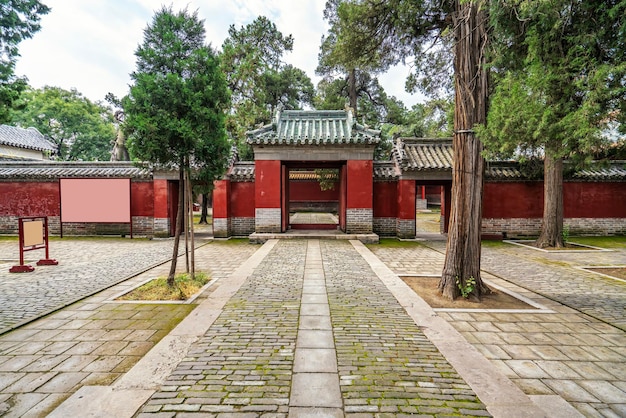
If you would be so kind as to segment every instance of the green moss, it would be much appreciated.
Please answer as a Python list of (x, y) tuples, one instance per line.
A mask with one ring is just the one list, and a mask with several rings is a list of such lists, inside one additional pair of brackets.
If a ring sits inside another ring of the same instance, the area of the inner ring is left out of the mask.
[(414, 241), (408, 241), (400, 240), (396, 238), (381, 238), (378, 244), (368, 244), (367, 247), (377, 248), (381, 247), (388, 248), (410, 248), (424, 246), (424, 244), (420, 242)]

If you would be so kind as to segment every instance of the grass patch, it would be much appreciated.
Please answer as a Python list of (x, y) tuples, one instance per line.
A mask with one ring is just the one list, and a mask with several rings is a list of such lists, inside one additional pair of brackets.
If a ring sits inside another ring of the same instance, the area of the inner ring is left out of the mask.
[(251, 245), (249, 239), (250, 238), (234, 238), (230, 237), (232, 238), (215, 240), (211, 243), (213, 244), (224, 245)]
[(575, 237), (570, 237), (570, 241), (577, 243), (603, 248), (626, 248), (626, 236), (607, 236), (589, 237), (577, 236)]
[(210, 279), (208, 275), (201, 272), (196, 272), (194, 281), (187, 273), (175, 275), (175, 285), (172, 287), (167, 286), (167, 277), (160, 277), (145, 284), (116, 299), (131, 301), (142, 300), (151, 301), (186, 300), (198, 292)]
[(367, 246), (373, 246), (391, 248), (409, 248), (413, 247), (424, 246), (425, 245), (421, 243), (416, 241), (402, 241), (395, 238), (380, 238), (379, 244), (370, 244)]

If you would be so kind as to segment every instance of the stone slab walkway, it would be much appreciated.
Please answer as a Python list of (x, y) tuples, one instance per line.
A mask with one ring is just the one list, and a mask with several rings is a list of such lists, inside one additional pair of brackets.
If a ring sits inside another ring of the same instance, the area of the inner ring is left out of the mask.
[[(0, 336), (0, 417), (43, 417), (80, 388), (95, 385), (110, 385), (124, 375), (195, 309), (196, 304), (144, 303), (116, 303), (113, 298), (150, 279), (165, 275), (169, 270), (169, 262), (44, 317)], [(240, 242), (217, 242), (204, 245), (196, 251), (198, 271), (207, 271), (216, 282), (211, 289), (219, 288), (221, 280), (229, 275), (259, 247)], [(82, 249), (95, 260), (103, 259), (108, 261), (115, 255), (116, 249), (129, 250), (115, 240), (66, 240), (67, 248)], [(125, 263), (132, 263), (133, 257), (145, 257), (151, 242), (134, 241), (138, 251), (124, 253)], [(73, 278), (71, 263), (67, 263), (63, 271)], [(78, 277), (83, 266), (81, 261), (74, 265)], [(184, 260), (180, 259), (178, 265), (179, 272), (184, 269)], [(102, 274), (106, 276), (106, 264), (101, 264)], [(163, 242), (156, 244), (162, 248), (172, 244)], [(116, 280), (114, 268), (108, 280)], [(33, 300), (43, 295), (33, 294), (29, 296)], [(143, 262), (138, 259), (134, 269)], [(96, 290), (100, 283), (92, 283)]]
[[(164, 417), (206, 416), (211, 417), (401, 417), (405, 416), (588, 417), (626, 416), (625, 332), (619, 327), (623, 319), (618, 310), (594, 309), (602, 304), (602, 291), (610, 295), (611, 304), (619, 307), (626, 297), (623, 288), (609, 280), (598, 286), (595, 275), (576, 269), (583, 264), (623, 263), (626, 249), (591, 255), (544, 255), (502, 245), (484, 247), (485, 278), (546, 308), (524, 313), (432, 310), (397, 277), (403, 274), (440, 274), (443, 262), (443, 240), (394, 246), (364, 245), (358, 242), (312, 239), (271, 241), (260, 247), (240, 241), (219, 241), (201, 247), (197, 262), (217, 279), (192, 305), (116, 303), (111, 298), (164, 271), (167, 266), (155, 268), (0, 336), (0, 415), (8, 417), (45, 417), (90, 416), (122, 418), (135, 416)], [(552, 267), (556, 279), (577, 284), (562, 294), (549, 286)], [(569, 291), (586, 293), (587, 298), (570, 298)]]
[[(618, 248), (611, 252), (579, 253), (546, 253), (509, 244), (494, 243), (483, 245), (482, 267), (484, 271), (483, 278), (545, 306), (550, 311), (521, 313), (464, 311), (438, 312), (439, 316), (451, 324), (496, 367), (539, 405), (557, 407), (551, 416), (626, 417), (626, 333), (622, 330), (626, 315), (626, 283), (577, 269), (583, 265), (626, 265), (626, 249)], [(382, 246), (370, 246), (371, 250), (397, 274), (440, 274), (443, 267), (445, 242), (424, 240), (423, 244), (408, 244), (403, 248), (386, 248)]]
[(280, 241), (226, 305), (224, 310), (202, 338), (190, 348), (188, 354), (141, 410), (140, 417), (158, 416), (164, 417), (193, 412), (213, 416), (246, 417), (352, 416), (358, 417), (419, 415), (426, 416), (462, 415), (467, 416), (489, 416), (484, 404), (425, 336), (351, 243), (338, 241), (287, 241)]
[(68, 238), (50, 240), (49, 257), (58, 260), (60, 265), (35, 267), (36, 261), (45, 257), (45, 250), (30, 251), (25, 253), (25, 263), (34, 266), (36, 271), (28, 273), (9, 273), (10, 266), (19, 264), (19, 249), (17, 241), (0, 241), (0, 334), (32, 320), (98, 292), (170, 259), (172, 254), (172, 240), (123, 239), (119, 238), (87, 238), (75, 239)]

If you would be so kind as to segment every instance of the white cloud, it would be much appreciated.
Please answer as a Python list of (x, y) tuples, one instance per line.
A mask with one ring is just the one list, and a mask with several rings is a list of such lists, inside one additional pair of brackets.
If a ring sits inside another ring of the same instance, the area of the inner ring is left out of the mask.
[[(31, 85), (38, 88), (47, 85), (68, 89), (75, 88), (92, 100), (101, 102), (110, 91), (119, 97), (127, 95), (130, 76), (135, 67), (134, 51), (143, 40), (143, 30), (151, 21), (155, 11), (161, 7), (161, 3), (151, 0), (43, 0), (53, 10), (41, 20), (42, 29), (31, 38), (19, 44), (21, 58), (17, 61), (16, 74), (27, 76)], [(285, 35), (292, 34), (294, 38), (294, 50), (285, 57), (286, 62), (304, 70), (315, 83), (320, 79), (315, 74), (321, 37), (328, 28), (322, 16), (325, 0), (233, 0), (226, 2), (191, 0), (173, 0), (162, 4), (171, 5), (175, 11), (186, 7), (191, 11), (198, 11), (198, 16), (205, 21), (207, 40), (214, 48), (219, 49), (227, 35), (229, 26), (234, 24), (237, 29), (251, 22), (258, 16), (264, 15), (276, 24), (278, 29)], [(381, 83), (390, 95), (395, 95), (409, 106), (419, 100), (404, 92), (404, 80), (408, 73), (407, 69), (397, 69), (380, 78)]]

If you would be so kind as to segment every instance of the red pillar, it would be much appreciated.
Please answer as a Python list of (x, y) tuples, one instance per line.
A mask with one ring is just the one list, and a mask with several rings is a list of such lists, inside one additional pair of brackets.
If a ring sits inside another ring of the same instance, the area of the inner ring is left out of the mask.
[(415, 180), (399, 180), (398, 183), (397, 205), (398, 209), (397, 218), (397, 236), (401, 238), (414, 238), (416, 230), (416, 184)]
[(282, 192), (281, 169), (281, 160), (255, 160), (255, 216), (256, 232), (281, 232), (281, 200)]
[(155, 179), (153, 182), (153, 199), (154, 235), (157, 236), (166, 237), (170, 236), (170, 229), (169, 202), (169, 195), (168, 180), (164, 179)]
[(230, 180), (219, 180), (214, 182), (213, 199), (213, 232), (215, 237), (225, 238), (230, 236), (231, 192), (231, 185)]
[(348, 160), (346, 164), (347, 187), (346, 208), (346, 233), (373, 233), (373, 160)]

